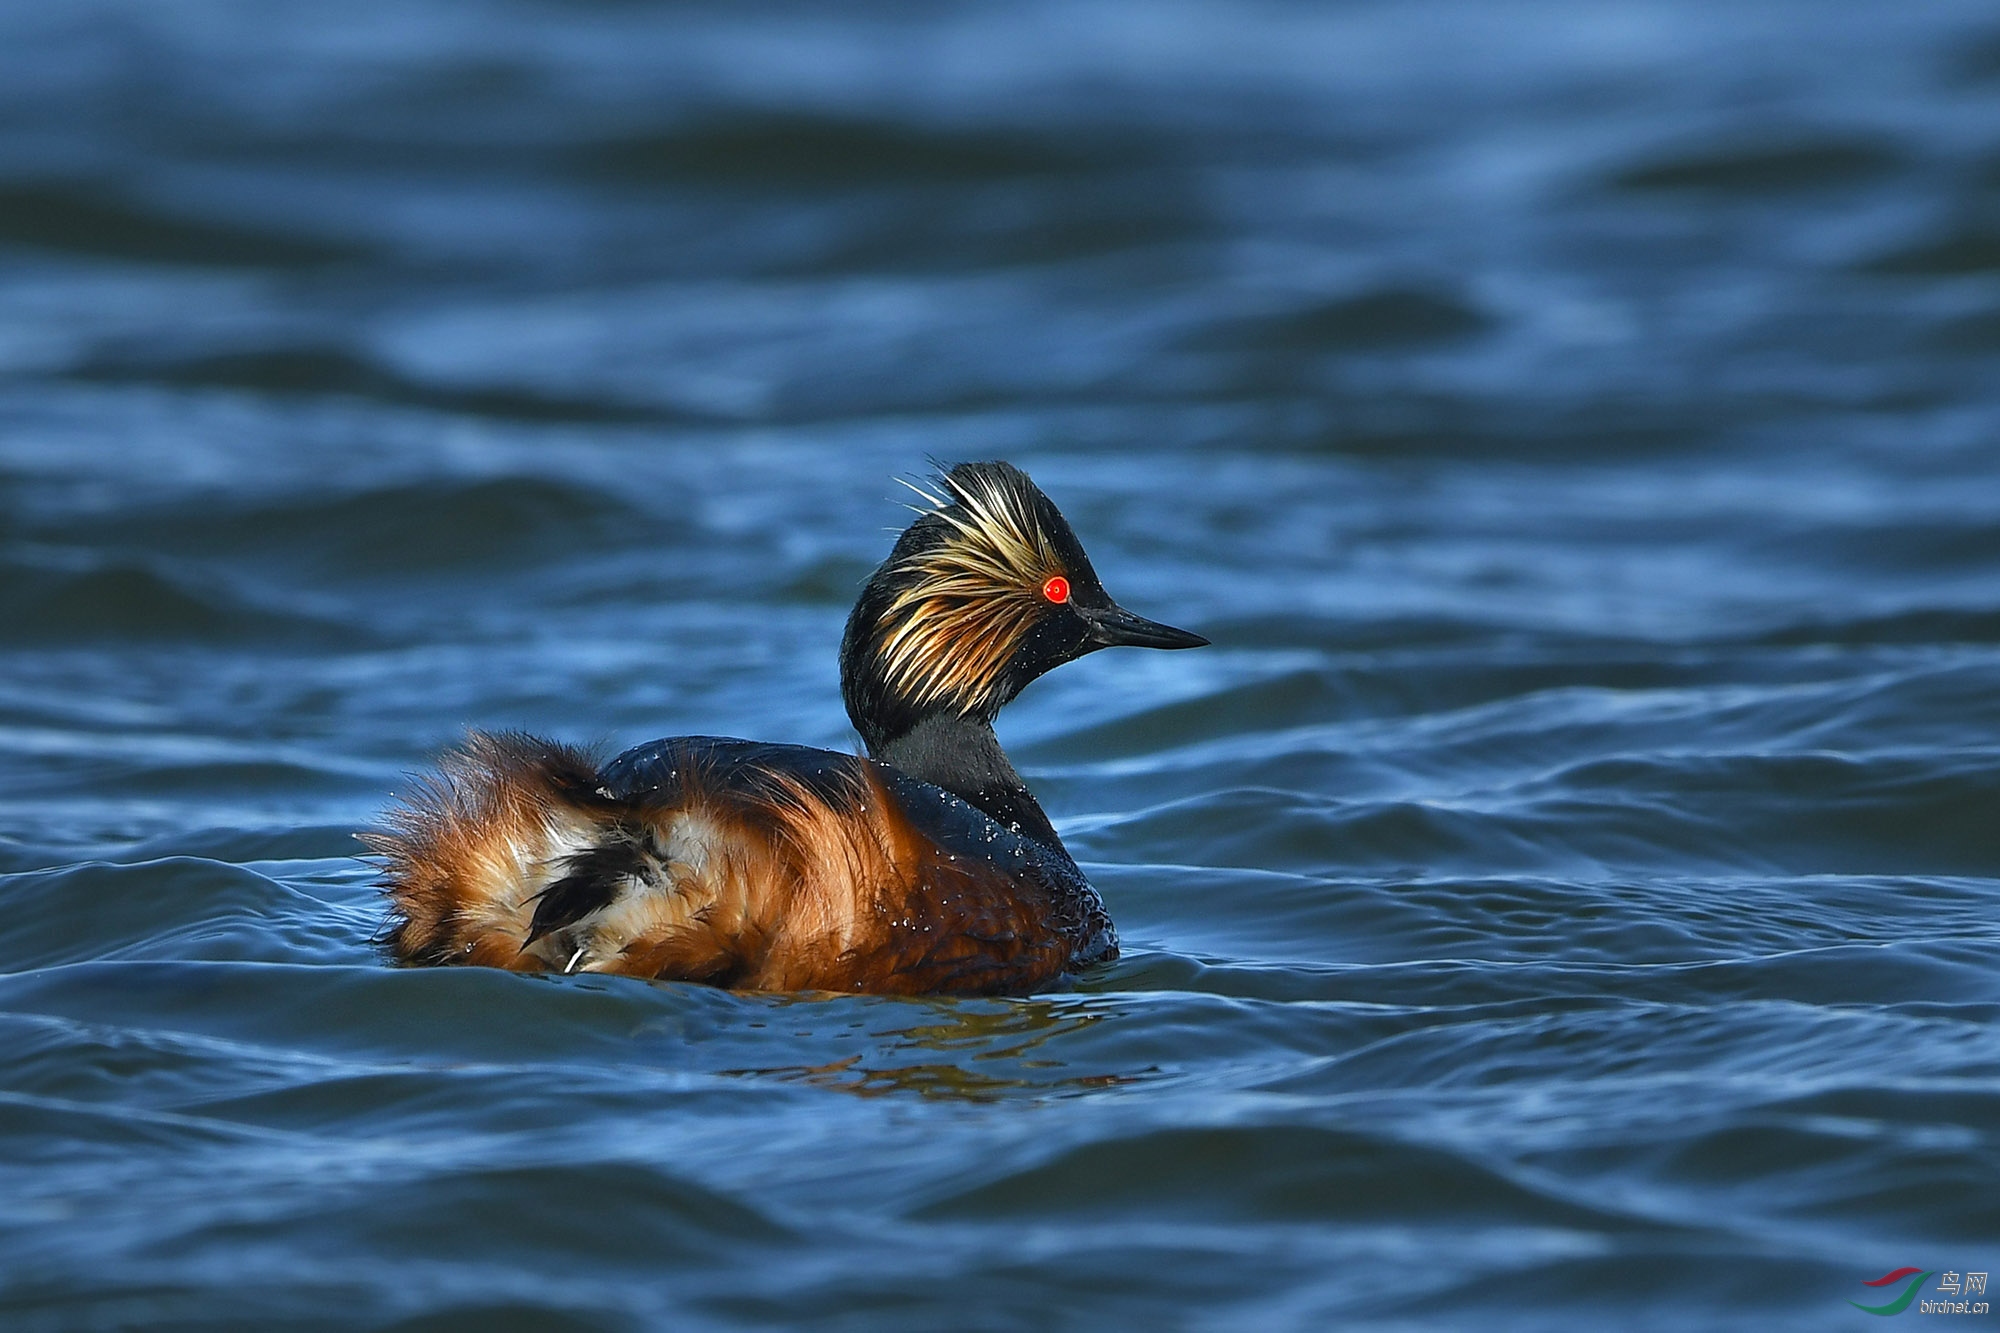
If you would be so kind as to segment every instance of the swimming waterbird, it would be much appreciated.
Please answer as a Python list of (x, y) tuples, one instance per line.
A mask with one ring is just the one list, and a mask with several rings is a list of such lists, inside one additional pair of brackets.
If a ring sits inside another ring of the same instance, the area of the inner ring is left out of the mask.
[(698, 735), (650, 741), (601, 764), (577, 748), (520, 734), (475, 734), (362, 840), (383, 857), (391, 953), (408, 964), (459, 964), (690, 980), (741, 989), (894, 993), (1025, 993), (1118, 954), (1117, 935), (1102, 903), (995, 738), (998, 711), (1043, 672), (1105, 646), (1198, 647), (1206, 638), (1130, 614), (1109, 598), (1065, 518), (1025, 473), (1003, 462), (961, 463), (938, 476), (923, 508), (861, 590), (839, 649), (843, 699), (868, 755)]

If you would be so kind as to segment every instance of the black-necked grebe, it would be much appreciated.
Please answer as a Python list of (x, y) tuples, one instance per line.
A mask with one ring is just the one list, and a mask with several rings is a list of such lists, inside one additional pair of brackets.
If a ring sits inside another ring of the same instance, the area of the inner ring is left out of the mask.
[(991, 725), (999, 710), (1044, 671), (1113, 644), (1187, 649), (1208, 640), (1128, 613), (1110, 600), (1065, 518), (1022, 471), (996, 462), (960, 464), (937, 478), (938, 491), (864, 586), (841, 643), (842, 695), (869, 757), (798, 746), (696, 736), (651, 741), (600, 765), (578, 749), (518, 734), (476, 735), (363, 841), (385, 858), (391, 949), (401, 961), (683, 979), (745, 989), (939, 993), (1025, 993), (1118, 954), (1117, 936), (1102, 903), (1000, 747)]

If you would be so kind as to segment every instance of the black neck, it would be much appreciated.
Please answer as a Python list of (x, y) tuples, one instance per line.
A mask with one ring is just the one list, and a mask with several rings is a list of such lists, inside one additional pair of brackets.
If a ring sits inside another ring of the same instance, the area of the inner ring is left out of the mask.
[(904, 735), (871, 747), (871, 757), (917, 779), (950, 791), (987, 813), (1000, 825), (1068, 854), (1047, 817), (1005, 755), (990, 725), (980, 719), (929, 713)]

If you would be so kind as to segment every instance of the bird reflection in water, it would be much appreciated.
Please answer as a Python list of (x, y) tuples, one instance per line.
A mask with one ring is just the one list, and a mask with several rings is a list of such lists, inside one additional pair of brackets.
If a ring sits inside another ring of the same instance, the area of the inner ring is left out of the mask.
[[(915, 1004), (927, 1021), (868, 1033), (870, 1048), (821, 1064), (739, 1068), (718, 1071), (732, 1077), (775, 1078), (867, 1097), (911, 1093), (934, 1099), (982, 1101), (1001, 1099), (1023, 1093), (1060, 1096), (1139, 1081), (1158, 1070), (1068, 1072), (1068, 1062), (1037, 1052), (1053, 1039), (1078, 1034), (1110, 1016), (1085, 1000), (1069, 998), (998, 1001), (898, 1002), (897, 1011)], [(817, 1005), (821, 997), (798, 995), (772, 998), (773, 1007), (790, 1011)], [(928, 1053), (956, 1058), (923, 1060), (911, 1058)]]

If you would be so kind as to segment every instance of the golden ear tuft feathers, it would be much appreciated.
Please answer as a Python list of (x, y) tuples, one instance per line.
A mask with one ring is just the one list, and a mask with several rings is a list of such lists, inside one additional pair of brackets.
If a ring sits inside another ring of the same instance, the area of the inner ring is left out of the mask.
[(1045, 589), (1058, 579), (1067, 596), (1068, 574), (1036, 510), (1032, 483), (1016, 485), (988, 471), (960, 468), (937, 479), (948, 498), (911, 485), (933, 507), (923, 512), (946, 526), (945, 536), (905, 558), (895, 571), (900, 586), (881, 621), (879, 653), (889, 684), (918, 708), (953, 700), (970, 713), (996, 702), (1001, 672), (1019, 643), (1049, 607)]

